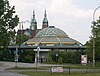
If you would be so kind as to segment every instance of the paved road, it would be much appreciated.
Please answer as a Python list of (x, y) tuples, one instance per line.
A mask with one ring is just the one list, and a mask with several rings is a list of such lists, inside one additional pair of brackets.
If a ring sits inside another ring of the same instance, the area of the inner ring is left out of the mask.
[[(10, 71), (4, 70), (8, 68), (15, 67), (17, 65), (19, 67), (36, 67), (36, 64), (30, 63), (17, 63), (17, 64), (14, 62), (1, 62), (0, 60), (0, 76), (29, 76), (27, 75), (18, 74), (19, 71), (20, 73), (20, 70), (15, 70), (17, 71), (12, 70)], [(43, 64), (37, 64), (40, 66), (55, 66), (57, 65), (53, 65)], [(29, 70), (32, 71), (36, 71), (34, 70)], [(23, 70), (23, 71), (27, 71), (25, 70)], [(59, 66), (59, 65), (58, 64), (58, 66)], [(21, 71), (22, 71), (22, 70), (21, 70)]]
[(17, 72), (11, 72), (4, 70), (8, 68), (14, 67), (14, 63), (6, 62), (0, 62), (0, 76), (29, 76), (27, 75), (18, 74)]
[[(0, 62), (0, 76), (29, 76), (27, 75), (18, 74), (18, 72), (23, 71), (27, 71), (25, 70), (4, 70), (8, 68), (15, 67), (16, 65), (16, 63), (14, 62)], [(80, 71), (91, 72), (95, 72), (99, 71), (100, 73), (100, 69), (71, 69), (68, 68), (64, 69), (64, 71), (68, 72), (71, 71), (69, 72), (75, 71), (77, 71), (80, 72), (78, 71), (82, 72)], [(20, 67), (36, 67), (36, 64), (30, 63), (17, 63), (17, 66)], [(39, 66), (58, 66), (60, 65), (56, 65), (44, 64), (39, 64)], [(36, 71), (41, 71), (45, 72), (46, 71), (50, 71), (50, 69), (46, 70), (38, 70)], [(37, 70), (27, 70), (30, 71), (34, 72)], [(60, 66), (62, 66), (61, 64)]]

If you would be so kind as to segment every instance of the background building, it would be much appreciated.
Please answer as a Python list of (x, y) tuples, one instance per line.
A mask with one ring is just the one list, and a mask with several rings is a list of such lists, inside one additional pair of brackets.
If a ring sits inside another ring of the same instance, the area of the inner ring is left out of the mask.
[[(63, 51), (73, 50), (75, 51), (80, 50), (80, 46), (83, 46), (81, 43), (76, 40), (73, 39), (68, 36), (64, 31), (59, 28), (57, 28), (54, 26), (50, 26), (48, 25), (48, 21), (46, 12), (45, 10), (44, 17), (42, 24), (42, 29), (37, 29), (37, 22), (35, 18), (35, 13), (33, 10), (33, 17), (31, 21), (30, 29), (22, 30), (18, 30), (18, 34), (26, 34), (28, 36), (29, 40), (25, 41), (23, 44), (23, 45), (28, 47), (29, 46), (38, 46), (38, 47), (42, 46), (49, 47), (47, 46), (51, 47), (53, 46), (62, 47), (66, 47), (63, 49), (59, 49)], [(37, 60), (37, 54), (39, 57), (39, 61), (42, 62), (46, 61), (46, 59), (50, 50), (51, 52), (53, 49), (54, 48), (48, 49), (41, 49), (41, 47), (38, 51), (40, 52), (37, 52), (37, 49), (34, 49), (35, 53), (35, 63)], [(59, 48), (56, 48), (56, 51), (58, 51), (57, 49)], [(74, 48), (78, 47), (77, 48), (77, 49)]]
[(30, 27), (31, 28), (23, 29), (23, 25), (22, 24), (22, 29), (18, 30), (17, 33), (18, 34), (23, 34), (27, 35), (29, 39), (34, 38), (39, 31), (49, 26), (48, 23), (47, 14), (46, 13), (46, 9), (44, 13), (44, 18), (42, 24), (42, 29), (38, 29), (37, 26), (37, 22), (35, 16), (35, 12), (33, 10), (33, 16), (31, 20)]
[[(55, 28), (55, 26), (50, 26), (46, 28), (45, 28), (38, 32), (34, 38), (27, 40), (29, 41), (24, 42), (25, 45), (30, 46), (44, 46), (48, 47), (49, 45), (49, 47), (54, 46), (61, 46), (59, 47), (68, 46), (65, 48), (67, 49), (60, 49), (61, 52), (61, 50), (64, 51), (68, 51), (69, 49), (67, 47), (72, 47), (73, 46), (74, 47), (81, 46), (83, 45), (79, 42), (71, 38), (62, 30), (58, 28)], [(39, 58), (40, 60), (39, 59), (40, 63), (42, 60), (42, 62), (46, 61), (46, 59), (50, 50), (51, 51), (54, 49), (42, 49), (40, 48)], [(35, 53), (35, 61), (37, 58), (37, 53), (38, 55), (37, 50), (38, 49), (34, 49)], [(75, 52), (75, 49), (71, 48), (70, 50), (74, 50)], [(56, 51), (59, 51), (57, 49), (56, 47)]]

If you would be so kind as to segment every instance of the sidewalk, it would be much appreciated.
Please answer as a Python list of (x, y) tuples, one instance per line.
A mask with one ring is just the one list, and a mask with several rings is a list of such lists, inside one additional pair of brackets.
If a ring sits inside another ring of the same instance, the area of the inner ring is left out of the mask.
[[(18, 74), (18, 72), (25, 71), (30, 71), (34, 72), (39, 71), (43, 72), (50, 71), (50, 69), (44, 70), (38, 70), (40, 69), (36, 70), (6, 70), (4, 69), (15, 67), (16, 65), (16, 63), (14, 62), (0, 62), (0, 76), (29, 76), (27, 75)], [(64, 68), (65, 73), (66, 72), (70, 72), (68, 71), (73, 72), (83, 72), (81, 71), (86, 72), (100, 72), (100, 69), (91, 69), (87, 68), (85, 69), (86, 68), (82, 69), (75, 68), (77, 69), (73, 68), (68, 69), (70, 68)], [(36, 67), (36, 64), (34, 63), (17, 63), (17, 66), (20, 67)], [(38, 66), (63, 66), (63, 65), (49, 64), (38, 64)]]
[(27, 75), (18, 74), (17, 72), (11, 72), (4, 70), (8, 68), (14, 67), (14, 63), (8, 62), (0, 62), (0, 76), (29, 76)]
[[(20, 70), (16, 70), (16, 71), (6, 71), (5, 69), (7, 69), (7, 68), (12, 68), (12, 67), (15, 67), (17, 65), (18, 67), (36, 67), (36, 64), (35, 63), (18, 63), (16, 64), (16, 62), (2, 62), (2, 61), (0, 61), (0, 76), (28, 76), (28, 75), (22, 75), (22, 74), (18, 74), (18, 73)], [(38, 66), (60, 66), (55, 64), (55, 65), (52, 65), (52, 64), (51, 65), (50, 64), (38, 64)], [(33, 70), (33, 71), (35, 71)], [(61, 65), (60, 65), (61, 66)]]

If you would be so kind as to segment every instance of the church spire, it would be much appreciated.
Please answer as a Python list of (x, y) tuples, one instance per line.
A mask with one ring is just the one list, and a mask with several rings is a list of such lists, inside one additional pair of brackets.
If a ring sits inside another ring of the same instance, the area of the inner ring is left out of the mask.
[(43, 22), (42, 29), (48, 27), (48, 21), (46, 11), (46, 9), (44, 13), (44, 18), (42, 24)]
[(33, 17), (35, 20), (35, 11), (33, 11)]
[(35, 11), (33, 11), (33, 17), (32, 17), (30, 29), (32, 30), (36, 30), (37, 28), (37, 22), (35, 18)]
[(46, 9), (45, 11), (44, 18), (46, 18), (47, 14), (46, 13)]

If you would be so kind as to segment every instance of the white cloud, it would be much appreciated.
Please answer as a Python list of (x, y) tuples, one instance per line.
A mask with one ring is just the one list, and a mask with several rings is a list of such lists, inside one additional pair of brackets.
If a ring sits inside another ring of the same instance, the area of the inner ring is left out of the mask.
[[(53, 12), (63, 12), (69, 9), (70, 9), (71, 1), (72, 0), (54, 0), (53, 2), (52, 0), (51, 6), (50, 4), (49, 9)], [(69, 7), (66, 7), (67, 6)]]
[(45, 0), (32, 0), (34, 1), (30, 0), (29, 1), (25, 0), (27, 1), (21, 0), (9, 0), (11, 5), (15, 5), (16, 9), (16, 11), (21, 13), (26, 12), (34, 10), (33, 9), (42, 11), (44, 11), (42, 10), (47, 8), (48, 11), (54, 13), (59, 14), (57, 15), (62, 15), (62, 14), (68, 18), (74, 17), (75, 18), (87, 18), (92, 16), (90, 15), (94, 12), (93, 11), (92, 9), (79, 9), (73, 2), (73, 0), (53, 0), (49, 1)]
[[(61, 28), (62, 30), (66, 30), (64, 31), (70, 35), (68, 36), (70, 36), (79, 40), (82, 42), (85, 42), (88, 38), (90, 33), (90, 29), (92, 16), (94, 9), (85, 9), (84, 7), (84, 9), (76, 5), (73, 1), (74, 0), (9, 0), (11, 5), (15, 5), (15, 6), (17, 13), (22, 21), (25, 20), (23, 21), (28, 20), (30, 20), (32, 15), (32, 12), (35, 8), (36, 18), (38, 25), (39, 29), (41, 27), (44, 13), (44, 9), (47, 9), (47, 14), (49, 22), (51, 25), (55, 25), (57, 27)], [(98, 14), (98, 11), (95, 13)], [(25, 27), (27, 27), (26, 24)], [(84, 25), (84, 29), (83, 28)], [(83, 30), (85, 29), (85, 31)], [(97, 18), (97, 15), (96, 16)]]
[(92, 9), (80, 9), (74, 4), (73, 4), (72, 0), (54, 0), (50, 6), (49, 7), (50, 11), (54, 13), (61, 13), (66, 16), (69, 17), (82, 18), (86, 18), (90, 17), (93, 11)]

